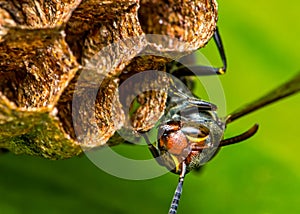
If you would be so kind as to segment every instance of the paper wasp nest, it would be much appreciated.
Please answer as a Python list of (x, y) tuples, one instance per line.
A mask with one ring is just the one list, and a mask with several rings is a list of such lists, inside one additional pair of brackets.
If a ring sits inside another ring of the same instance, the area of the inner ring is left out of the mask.
[[(169, 52), (181, 54), (193, 51), (205, 45), (213, 34), (217, 19), (217, 7), (215, 1), (199, 0), (176, 0), (167, 2), (160, 0), (115, 0), (107, 1), (85, 0), (28, 0), (24, 1), (0, 0), (0, 148), (7, 149), (17, 154), (35, 155), (51, 159), (60, 159), (72, 157), (81, 153), (84, 148), (90, 149), (107, 144), (113, 145), (121, 142), (115, 133), (120, 128), (128, 125), (126, 112), (123, 106), (129, 106), (127, 97), (126, 88), (119, 90), (119, 85), (131, 76), (145, 70), (164, 70), (168, 58), (152, 56), (136, 56), (142, 51), (150, 47), (163, 52), (165, 47)], [(130, 116), (130, 123), (135, 131), (147, 131), (159, 119), (165, 107), (168, 84), (168, 79), (158, 78), (153, 84), (160, 84), (165, 86), (160, 91), (145, 93), (138, 96), (139, 106)], [(165, 35), (179, 40), (187, 44), (179, 50), (176, 46), (163, 47), (147, 38), (147, 34)], [(91, 70), (95, 71), (102, 83), (98, 85), (94, 75), (88, 76)], [(118, 51), (110, 44), (119, 44)], [(74, 117), (77, 121), (81, 126), (74, 126)], [(95, 90), (95, 99), (90, 99)], [(97, 129), (88, 129), (96, 125)], [(76, 100), (81, 102), (76, 106)], [(77, 97), (74, 101), (75, 91)], [(93, 107), (87, 112), (89, 106)]]

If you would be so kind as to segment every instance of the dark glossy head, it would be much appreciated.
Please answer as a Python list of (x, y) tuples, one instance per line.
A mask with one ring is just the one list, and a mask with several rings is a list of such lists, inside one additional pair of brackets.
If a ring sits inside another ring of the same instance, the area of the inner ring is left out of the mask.
[[(199, 111), (199, 109), (194, 106), (190, 106), (184, 109), (189, 111), (187, 112), (178, 112), (172, 116), (177, 119), (167, 121), (159, 126), (157, 147), (161, 158), (161, 164), (165, 166), (174, 173), (179, 174), (181, 173), (182, 165), (183, 161), (185, 163), (187, 172), (199, 168), (209, 160), (211, 159), (218, 148), (219, 144), (223, 137), (224, 125), (219, 119), (214, 111)], [(192, 108), (195, 112), (190, 112)]]

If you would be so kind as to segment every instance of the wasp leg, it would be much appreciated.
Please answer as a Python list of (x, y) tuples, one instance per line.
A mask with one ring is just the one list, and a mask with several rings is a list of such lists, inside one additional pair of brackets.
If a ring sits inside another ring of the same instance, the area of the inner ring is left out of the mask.
[[(156, 159), (157, 163), (168, 168), (168, 166), (167, 166), (159, 152), (159, 151), (150, 141), (147, 135), (144, 132), (143, 136), (148, 146), (148, 148), (150, 151), (153, 157)], [(173, 166), (169, 168), (174, 168)], [(166, 155), (165, 158), (166, 160)]]
[(215, 32), (213, 37), (218, 49), (219, 54), (221, 58), (223, 65), (222, 67), (201, 66), (192, 65), (190, 66), (185, 66), (181, 64), (181, 66), (178, 66), (178, 65), (174, 68), (169, 69), (169, 72), (173, 75), (178, 78), (182, 78), (184, 76), (196, 76), (215, 75), (221, 75), (225, 73), (227, 68), (227, 62), (225, 53), (223, 45), (218, 28), (216, 28)]
[(220, 54), (223, 65), (223, 67), (219, 68), (215, 68), (216, 70), (215, 69), (216, 74), (220, 74), (221, 75), (225, 73), (227, 69), (227, 62), (225, 53), (223, 44), (221, 38), (218, 28), (217, 26), (215, 33), (214, 34), (214, 40), (217, 46), (219, 53)]
[(188, 100), (189, 103), (196, 106), (200, 109), (202, 110), (215, 111), (217, 110), (217, 106), (209, 102), (206, 102), (202, 100), (191, 97)]
[(259, 126), (257, 125), (259, 124), (255, 124), (254, 126), (245, 132), (237, 136), (227, 139), (221, 141), (219, 147), (221, 147), (237, 143), (245, 140), (253, 136), (257, 131)]
[(147, 135), (144, 133), (143, 136), (148, 146), (148, 148), (150, 151), (154, 158), (158, 158), (160, 157), (158, 149), (151, 143)]
[(181, 112), (183, 114), (179, 116), (181, 117), (181, 119), (184, 115), (188, 115), (189, 111), (191, 113), (198, 113), (201, 111), (214, 111), (218, 108), (216, 106), (212, 104), (201, 100), (189, 102), (189, 99), (188, 101), (184, 103), (184, 102), (177, 105), (170, 105), (166, 110), (165, 117), (168, 118), (176, 118), (174, 117), (179, 115), (176, 115)]
[(175, 106), (172, 106), (171, 104), (170, 110), (171, 108), (173, 112), (176, 112), (176, 110), (184, 109), (188, 107), (189, 106), (195, 106), (200, 109), (206, 111), (213, 111), (217, 110), (217, 106), (209, 102), (190, 96), (187, 95), (178, 90), (174, 84), (171, 84), (171, 87), (169, 91), (169, 95), (167, 96), (171, 97), (170, 103), (172, 103), (172, 98), (174, 101)]

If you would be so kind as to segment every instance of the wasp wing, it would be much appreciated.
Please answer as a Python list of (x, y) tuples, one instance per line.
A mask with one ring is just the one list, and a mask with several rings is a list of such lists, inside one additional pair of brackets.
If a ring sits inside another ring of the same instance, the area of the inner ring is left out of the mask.
[(226, 124), (230, 123), (239, 118), (243, 116), (261, 108), (267, 105), (277, 101), (283, 98), (287, 97), (300, 91), (300, 71), (297, 75), (287, 82), (276, 88), (260, 98), (249, 104), (239, 109), (238, 109), (227, 116), (226, 120)]

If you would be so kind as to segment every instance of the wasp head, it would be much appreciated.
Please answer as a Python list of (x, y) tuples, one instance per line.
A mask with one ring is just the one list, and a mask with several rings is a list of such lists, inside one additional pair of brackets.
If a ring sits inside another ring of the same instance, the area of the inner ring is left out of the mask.
[(157, 145), (160, 157), (160, 164), (165, 166), (174, 173), (179, 174), (181, 173), (182, 165), (183, 161), (185, 163), (187, 172), (191, 171), (191, 170), (200, 168), (204, 161), (204, 159), (210, 159), (211, 154), (212, 150), (216, 148), (214, 140), (214, 131), (218, 131), (218, 135), (220, 135), (220, 129), (213, 128), (211, 133), (210, 129), (211, 127), (201, 124), (197, 121), (177, 121), (171, 120), (159, 126), (158, 133), (158, 141)]

